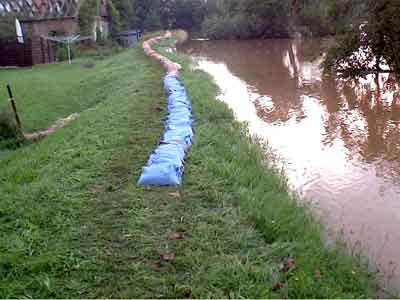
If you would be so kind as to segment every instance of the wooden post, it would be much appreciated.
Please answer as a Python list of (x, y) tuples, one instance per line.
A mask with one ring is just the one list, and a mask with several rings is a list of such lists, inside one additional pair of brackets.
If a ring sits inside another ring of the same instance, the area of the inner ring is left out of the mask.
[(10, 85), (7, 85), (7, 89), (8, 91), (9, 97), (14, 114), (17, 125), (19, 129), (22, 129), (20, 119), (17, 111), (15, 99), (13, 97)]
[(50, 53), (50, 43), (48, 39), (47, 41), (47, 56), (49, 64), (51, 60)]
[(73, 63), (71, 61), (71, 51), (70, 46), (70, 42), (68, 39), (67, 43), (68, 57), (69, 64)]
[(41, 36), (40, 38), (40, 40), (42, 55), (42, 63), (44, 64), (46, 63), (46, 59), (44, 45), (44, 40)]

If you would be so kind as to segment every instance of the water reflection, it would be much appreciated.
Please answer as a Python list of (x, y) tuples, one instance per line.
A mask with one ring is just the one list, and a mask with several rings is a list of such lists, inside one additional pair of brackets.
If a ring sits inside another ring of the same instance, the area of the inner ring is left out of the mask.
[[(345, 82), (335, 78), (323, 76), (319, 67), (322, 60), (321, 41), (281, 40), (265, 40), (261, 41), (193, 41), (184, 45), (182, 50), (193, 55), (201, 68), (212, 74), (222, 91), (221, 99), (230, 105), (239, 120), (248, 122), (251, 131), (269, 142), (280, 154), (286, 162), (286, 170), (292, 187), (319, 207), (331, 228), (342, 229), (346, 238), (353, 242), (359, 241), (368, 249), (370, 257), (386, 274), (393, 273), (394, 266), (400, 263), (400, 234), (398, 230), (400, 223), (400, 100), (399, 89), (390, 75), (373, 76), (357, 81)], [(400, 274), (395, 271), (399, 284)]]

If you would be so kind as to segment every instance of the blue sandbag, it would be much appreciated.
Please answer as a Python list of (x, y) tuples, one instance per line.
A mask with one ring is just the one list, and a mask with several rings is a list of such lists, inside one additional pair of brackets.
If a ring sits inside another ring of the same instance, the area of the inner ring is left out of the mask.
[(181, 132), (167, 131), (164, 135), (164, 140), (167, 141), (179, 141), (186, 145), (191, 146), (193, 142), (193, 135), (190, 134), (186, 132)]
[(193, 123), (193, 121), (191, 120), (169, 120), (165, 122), (165, 127), (164, 125), (165, 130), (171, 130), (175, 127), (191, 127)]
[(182, 102), (176, 102), (178, 103), (170, 104), (169, 103), (168, 108), (171, 112), (172, 111), (175, 109), (185, 109), (189, 111), (190, 113), (192, 109), (190, 105)]
[(172, 164), (179, 165), (183, 163), (185, 152), (182, 146), (181, 145), (173, 144), (167, 144), (163, 144), (158, 146), (158, 147), (153, 153), (150, 157), (148, 164), (149, 165), (162, 161), (163, 162), (171, 162)]
[(150, 185), (171, 186), (176, 186), (181, 185), (182, 181), (183, 170), (183, 166), (177, 166), (170, 163), (161, 163), (155, 164), (143, 168), (142, 174), (140, 178), (138, 183), (141, 185)]
[(188, 119), (188, 120), (193, 119), (193, 116), (191, 112), (186, 109), (187, 110), (183, 110), (182, 108), (173, 108), (171, 112), (166, 118), (166, 120), (181, 119), (181, 118)]
[(193, 122), (192, 107), (185, 88), (180, 82), (176, 76), (167, 74), (164, 78), (164, 85), (165, 89), (169, 95), (167, 100), (169, 113), (165, 121), (165, 131), (163, 137), (163, 141), (151, 154), (146, 167), (143, 168), (141, 176), (138, 182), (141, 185), (158, 185), (162, 186), (171, 185), (181, 185), (184, 168), (184, 158), (189, 148), (192, 144), (194, 136), (192, 126)]

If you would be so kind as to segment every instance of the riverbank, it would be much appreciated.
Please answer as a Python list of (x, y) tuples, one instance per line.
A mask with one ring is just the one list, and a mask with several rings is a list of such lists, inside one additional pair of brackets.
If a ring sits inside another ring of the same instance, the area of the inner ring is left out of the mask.
[(163, 73), (160, 65), (147, 59), (139, 47), (106, 60), (99, 71), (113, 75), (106, 90), (101, 77), (80, 89), (90, 100), (101, 99), (93, 108), (82, 113), (78, 119), (40, 143), (17, 150), (0, 162), (0, 192), (2, 199), (0, 204), (1, 248), (0, 297), (65, 298), (273, 298), (359, 298), (374, 297), (376, 289), (366, 267), (344, 253), (341, 248), (330, 249), (323, 247), (318, 226), (289, 196), (280, 177), (274, 172), (265, 168), (264, 157), (258, 147), (251, 142), (244, 127), (235, 121), (232, 113), (225, 104), (215, 100), (219, 89), (204, 72), (190, 70), (188, 57), (165, 51), (172, 45), (172, 40), (162, 41), (157, 48), (164, 54), (183, 66), (182, 77), (193, 104), (196, 138), (186, 163), (184, 183), (181, 189), (140, 187), (135, 184), (143, 166), (162, 132), (162, 120), (166, 113), (165, 94), (160, 83)]

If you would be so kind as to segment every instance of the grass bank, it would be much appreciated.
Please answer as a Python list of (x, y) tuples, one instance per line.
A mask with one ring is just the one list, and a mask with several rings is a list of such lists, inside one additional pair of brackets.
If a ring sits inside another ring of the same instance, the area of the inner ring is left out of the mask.
[[(25, 132), (33, 132), (47, 127), (59, 118), (76, 112), (80, 112), (95, 105), (105, 99), (106, 93), (103, 91), (113, 86), (115, 80), (118, 80), (116, 73), (107, 66), (112, 61), (93, 61), (92, 67), (85, 67), (86, 59), (80, 59), (75, 61), (72, 65), (65, 63), (50, 65), (39, 65), (29, 69), (20, 69), (0, 70), (0, 106), (2, 108), (8, 98), (6, 87), (6, 83), (11, 85), (16, 99), (19, 113), (22, 120), (23, 128)], [(103, 85), (103, 89), (98, 88)]]
[[(44, 73), (50, 72), (57, 97), (38, 98), (36, 105), (55, 119), (61, 114), (78, 111), (82, 104), (93, 109), (84, 111), (77, 120), (44, 141), (14, 151), (0, 162), (0, 297), (67, 298), (262, 298), (363, 298), (374, 295), (375, 285), (365, 267), (338, 248), (328, 249), (323, 246), (317, 224), (291, 200), (277, 175), (263, 166), (264, 156), (249, 139), (242, 125), (234, 121), (232, 113), (224, 104), (216, 101), (217, 88), (208, 75), (200, 71), (190, 71), (188, 58), (175, 54), (167, 54), (184, 65), (183, 78), (193, 103), (196, 137), (186, 163), (184, 184), (180, 189), (136, 186), (136, 181), (163, 129), (162, 120), (166, 113), (165, 94), (160, 83), (161, 67), (147, 59), (139, 47), (101, 62), (87, 79), (88, 83), (65, 92), (63, 65), (41, 67)], [(24, 113), (24, 120), (32, 120), (31, 130), (47, 125), (51, 120), (33, 108)], [(16, 85), (21, 85), (33, 78), (31, 70), (19, 70), (0, 74), (3, 81), (14, 75)], [(43, 85), (31, 85), (29, 93), (50, 94)], [(72, 82), (79, 76), (80, 70), (70, 73)], [(53, 100), (65, 109), (57, 112)], [(170, 46), (170, 42), (163, 42), (161, 46)]]

